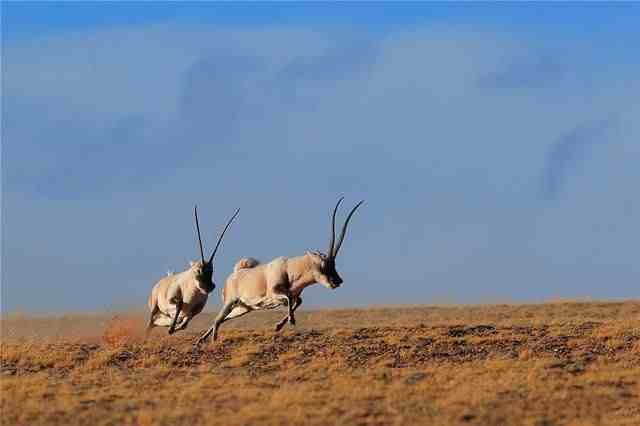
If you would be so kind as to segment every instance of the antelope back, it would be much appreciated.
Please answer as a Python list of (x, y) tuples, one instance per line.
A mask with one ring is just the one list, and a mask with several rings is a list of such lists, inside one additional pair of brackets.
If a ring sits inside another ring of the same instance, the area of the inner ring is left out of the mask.
[[(239, 298), (246, 301), (257, 300), (266, 297), (274, 286), (282, 282), (282, 277), (286, 275), (286, 271), (282, 257), (266, 264), (261, 264), (248, 268), (235, 268), (234, 272), (227, 278), (223, 292), (223, 301), (226, 303), (234, 299)], [(253, 264), (254, 262), (248, 260), (247, 264)]]

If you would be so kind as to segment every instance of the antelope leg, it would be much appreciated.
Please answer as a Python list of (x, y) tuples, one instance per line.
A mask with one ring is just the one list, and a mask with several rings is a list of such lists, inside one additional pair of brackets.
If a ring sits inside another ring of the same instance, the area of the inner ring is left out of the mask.
[(187, 326), (193, 317), (191, 316), (185, 316), (178, 327), (177, 327), (175, 331), (178, 331), (186, 329)]
[(295, 318), (294, 314), (298, 307), (302, 304), (302, 300), (300, 296), (298, 296), (295, 300), (294, 305), (289, 315), (289, 321), (291, 325), (295, 326)]
[[(294, 298), (289, 295), (282, 295), (281, 298), (286, 301), (288, 309), (288, 314), (281, 320), (276, 324), (275, 330), (276, 332), (280, 331), (285, 324), (291, 319), (291, 315), (293, 314), (293, 299)], [(294, 319), (294, 323), (295, 325), (295, 321)]]
[(181, 299), (179, 299), (176, 304), (176, 312), (171, 325), (168, 331), (168, 334), (172, 334), (176, 331), (175, 329), (177, 322), (177, 320), (182, 309), (183, 303)]
[(238, 301), (234, 300), (226, 304), (221, 310), (218, 314), (215, 320), (213, 325), (204, 333), (201, 336), (196, 342), (196, 345), (199, 345), (205, 341), (213, 332), (213, 339), (216, 340), (217, 338), (217, 331), (220, 325), (231, 311), (237, 302)]
[(158, 313), (159, 309), (156, 302), (154, 305), (150, 315), (149, 321), (145, 332), (145, 337), (148, 337), (152, 329), (155, 325), (154, 323), (155, 315)]

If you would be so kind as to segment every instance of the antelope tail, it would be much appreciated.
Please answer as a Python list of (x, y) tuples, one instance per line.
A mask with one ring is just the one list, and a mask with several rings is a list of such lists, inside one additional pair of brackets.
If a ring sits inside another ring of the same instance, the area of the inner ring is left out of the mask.
[(249, 257), (250, 258), (244, 258), (239, 260), (235, 265), (233, 271), (234, 273), (240, 271), (238, 270), (254, 268), (260, 264), (260, 263), (257, 259)]

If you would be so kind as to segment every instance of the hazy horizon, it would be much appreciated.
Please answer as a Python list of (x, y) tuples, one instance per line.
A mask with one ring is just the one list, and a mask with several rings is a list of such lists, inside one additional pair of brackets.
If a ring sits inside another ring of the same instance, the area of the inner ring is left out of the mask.
[(152, 285), (169, 270), (179, 271), (198, 256), (192, 209), (197, 203), (205, 250), (210, 251), (218, 231), (237, 207), (242, 209), (217, 255), (214, 275), (217, 286), (206, 309), (219, 307), (218, 292), (236, 260), (250, 255), (263, 261), (327, 248), (331, 207), (344, 194), (343, 214), (361, 199), (367, 200), (353, 218), (336, 266), (346, 283), (334, 292), (317, 285), (305, 290), (305, 308), (380, 305), (637, 298), (640, 269), (638, 262), (640, 161), (640, 61), (637, 54), (639, 4), (323, 4), (58, 4), (2, 2), (2, 311), (47, 312), (109, 310), (144, 305)]

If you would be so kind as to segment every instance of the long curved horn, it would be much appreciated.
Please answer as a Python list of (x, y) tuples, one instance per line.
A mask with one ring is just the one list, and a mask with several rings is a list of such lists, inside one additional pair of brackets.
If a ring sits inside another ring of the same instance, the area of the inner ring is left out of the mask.
[(334, 249), (335, 239), (335, 219), (338, 208), (342, 201), (343, 201), (344, 197), (341, 197), (338, 201), (333, 211), (331, 226), (331, 237), (328, 251), (327, 252), (327, 256), (332, 257)]
[(353, 208), (347, 217), (343, 226), (342, 229), (337, 245), (334, 252), (333, 252), (332, 256), (334, 259), (337, 255), (340, 249), (344, 239), (349, 221), (354, 213), (364, 202), (364, 200), (362, 200)]
[(197, 205), (195, 205), (194, 208), (194, 212), (198, 239), (200, 251), (202, 263), (204, 264), (205, 260), (204, 259), (203, 249), (200, 232), (199, 225), (197, 210)]
[(209, 259), (209, 263), (211, 263), (221, 243), (223, 237), (225, 233), (235, 218), (238, 214), (240, 210), (239, 207), (235, 212), (234, 214), (227, 223), (225, 227), (219, 237), (215, 247)]

